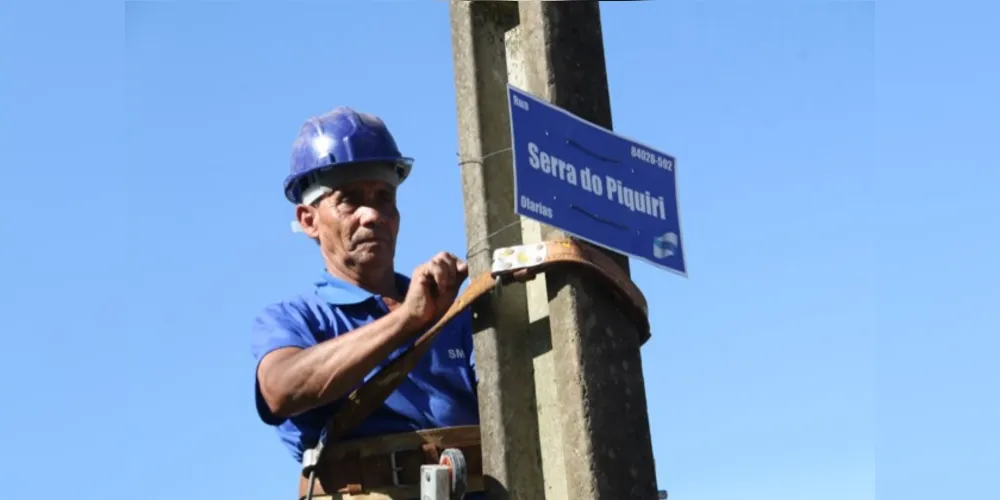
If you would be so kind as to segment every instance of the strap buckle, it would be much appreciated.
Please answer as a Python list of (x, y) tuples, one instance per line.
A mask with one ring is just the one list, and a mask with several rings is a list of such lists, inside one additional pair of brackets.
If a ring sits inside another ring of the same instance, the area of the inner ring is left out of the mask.
[(389, 456), (391, 473), (391, 478), (393, 486), (402, 486), (399, 474), (403, 469), (402, 467), (397, 465), (396, 455), (397, 451), (393, 451), (389, 452)]

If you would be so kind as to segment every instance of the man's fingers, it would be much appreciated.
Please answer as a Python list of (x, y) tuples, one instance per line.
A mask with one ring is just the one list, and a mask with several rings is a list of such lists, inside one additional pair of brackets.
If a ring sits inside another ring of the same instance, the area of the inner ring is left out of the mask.
[(446, 252), (442, 252), (439, 256), (442, 263), (450, 270), (453, 277), (453, 284), (457, 285), (467, 277), (468, 268), (467, 263), (453, 254)]
[(444, 266), (454, 268), (458, 260), (457, 257), (450, 253), (446, 252), (441, 252), (434, 257), (433, 261), (439, 263)]
[(454, 270), (455, 281), (456, 285), (467, 277), (468, 271), (468, 265), (466, 261), (460, 259), (453, 254), (446, 252), (442, 252), (440, 255), (443, 260), (447, 262), (449, 267)]
[(431, 269), (435, 281), (440, 292), (446, 294), (450, 292), (454, 280), (453, 273), (450, 271), (448, 266), (439, 262), (435, 262)]
[(420, 268), (425, 275), (427, 287), (441, 307), (448, 307), (445, 303), (453, 299), (461, 283), (468, 277), (468, 264), (453, 254), (446, 252), (440, 252)]
[(433, 294), (437, 294), (437, 288), (431, 266), (425, 266), (418, 267), (412, 280), (426, 287)]

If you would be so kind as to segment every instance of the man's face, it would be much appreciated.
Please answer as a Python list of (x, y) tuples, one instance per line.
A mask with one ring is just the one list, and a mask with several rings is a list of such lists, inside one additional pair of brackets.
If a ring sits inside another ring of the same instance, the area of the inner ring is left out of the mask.
[(379, 181), (357, 181), (343, 185), (311, 206), (300, 205), (297, 210), (298, 220), (305, 233), (318, 241), (326, 258), (362, 276), (369, 273), (378, 273), (392, 267), (400, 220), (396, 204), (396, 189), (392, 185)]

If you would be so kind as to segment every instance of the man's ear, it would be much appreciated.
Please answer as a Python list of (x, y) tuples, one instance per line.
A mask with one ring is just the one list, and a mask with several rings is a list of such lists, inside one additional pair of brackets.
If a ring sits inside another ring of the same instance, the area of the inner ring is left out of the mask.
[(313, 239), (318, 240), (319, 236), (319, 228), (318, 211), (314, 208), (300, 203), (296, 208), (296, 218), (304, 234)]

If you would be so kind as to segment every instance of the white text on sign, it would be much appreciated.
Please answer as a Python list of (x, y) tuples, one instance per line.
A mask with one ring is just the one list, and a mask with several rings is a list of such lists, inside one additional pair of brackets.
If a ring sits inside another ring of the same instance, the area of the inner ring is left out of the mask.
[[(606, 195), (608, 200), (616, 202), (634, 212), (640, 212), (666, 221), (665, 202), (663, 196), (655, 197), (648, 191), (634, 189), (625, 185), (619, 180), (607, 175), (604, 176), (603, 182), (599, 175), (591, 173), (590, 169), (586, 167), (578, 171), (574, 165), (560, 158), (541, 150), (533, 141), (528, 143), (529, 162), (531, 167), (553, 177), (598, 196)], [(533, 212), (540, 213), (525, 203), (527, 199), (522, 197), (521, 206)]]
[(673, 171), (674, 163), (672, 159), (658, 155), (635, 145), (631, 145), (631, 158), (635, 158), (668, 171)]
[(520, 98), (516, 95), (511, 95), (511, 98), (513, 105), (525, 111), (529, 111), (530, 109), (528, 102)]
[(519, 202), (522, 208), (542, 216), (550, 219), (553, 218), (553, 212), (551, 208), (539, 202), (530, 199), (526, 196), (521, 195)]

